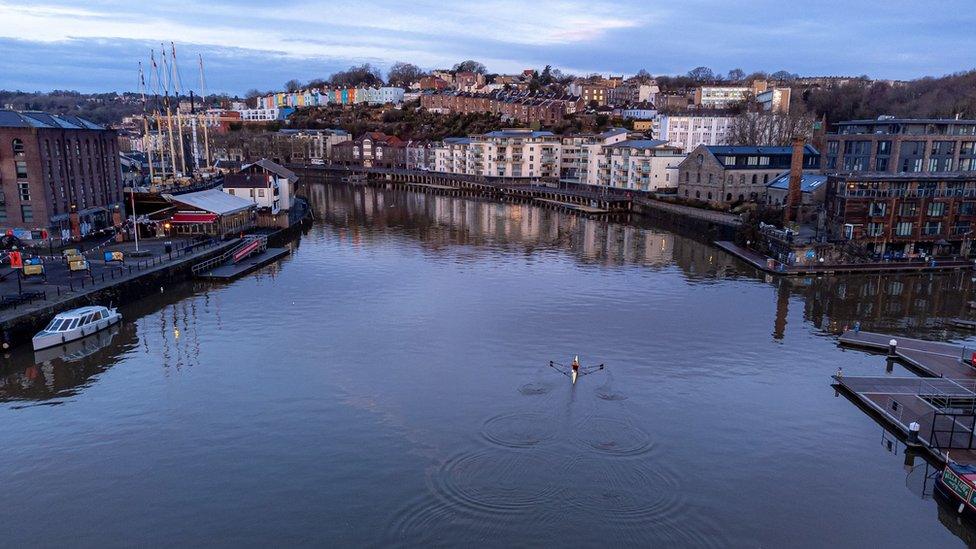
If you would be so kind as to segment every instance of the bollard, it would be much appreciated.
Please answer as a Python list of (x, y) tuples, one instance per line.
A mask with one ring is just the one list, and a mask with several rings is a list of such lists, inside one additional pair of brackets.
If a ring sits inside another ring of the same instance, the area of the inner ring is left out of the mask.
[(894, 360), (890, 357), (886, 359), (886, 373), (892, 373), (893, 370)]
[(893, 357), (897, 356), (897, 340), (892, 338), (889, 342), (888, 356)]
[(909, 428), (907, 443), (913, 445), (919, 444), (919, 433), (920, 427), (919, 423), (913, 421), (910, 423)]

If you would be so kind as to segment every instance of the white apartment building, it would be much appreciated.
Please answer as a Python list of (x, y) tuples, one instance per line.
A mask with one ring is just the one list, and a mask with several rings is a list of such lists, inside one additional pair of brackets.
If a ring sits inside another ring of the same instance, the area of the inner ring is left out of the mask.
[(560, 151), (560, 181), (568, 183), (596, 185), (599, 179), (599, 164), (598, 159), (605, 146), (627, 140), (627, 130), (622, 128), (614, 128), (599, 134), (586, 134), (567, 136), (562, 137)]
[(603, 147), (598, 160), (599, 167), (597, 185), (639, 191), (656, 191), (662, 188), (677, 187), (677, 166), (688, 156), (680, 148), (671, 146), (665, 140), (625, 140)]
[(247, 122), (264, 122), (280, 120), (284, 119), (292, 109), (286, 109), (275, 107), (273, 108), (265, 108), (243, 109), (239, 111), (242, 121)]
[(680, 147), (683, 152), (687, 153), (700, 145), (723, 145), (727, 142), (729, 130), (733, 123), (735, 117), (722, 115), (688, 114), (679, 114), (677, 115), (660, 115), (656, 118), (653, 128), (653, 135), (659, 139), (666, 141), (671, 145)]
[(373, 105), (398, 104), (404, 102), (405, 90), (399, 87), (380, 87), (378, 88), (367, 88), (364, 90), (366, 103)]
[(744, 102), (749, 99), (753, 91), (751, 87), (737, 86), (701, 86), (695, 92), (695, 104), (703, 108), (710, 109), (728, 109)]
[(559, 171), (560, 139), (551, 132), (522, 129), (506, 129), (476, 136), (457, 138), (446, 138), (435, 150), (435, 170), (440, 172), (476, 175), (491, 177), (558, 177)]

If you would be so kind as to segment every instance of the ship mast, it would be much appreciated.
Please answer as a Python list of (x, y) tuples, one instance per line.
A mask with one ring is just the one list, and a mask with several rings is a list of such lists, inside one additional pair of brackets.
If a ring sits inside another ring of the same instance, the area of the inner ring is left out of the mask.
[(149, 167), (150, 185), (154, 178), (154, 170), (152, 148), (149, 142), (149, 126), (146, 95), (146, 83), (142, 64), (140, 60), (138, 65), (139, 79), (139, 89), (141, 94), (143, 121), (143, 148), (147, 155)]
[(164, 47), (163, 46), (162, 55), (164, 68), (164, 72), (166, 76), (164, 83), (164, 104), (166, 112), (169, 145), (170, 151), (173, 177), (177, 177), (177, 172), (175, 148), (173, 136), (172, 119), (172, 112), (170, 107), (169, 90), (171, 82), (171, 73)]
[(182, 84), (181, 77), (178, 70), (176, 56), (175, 43), (171, 42), (171, 47), (172, 63), (170, 67), (172, 74), (172, 81), (175, 87), (176, 100), (177, 104), (176, 107), (177, 125), (179, 130), (179, 146), (181, 162), (184, 175), (188, 173), (183, 138), (183, 124), (180, 106), (180, 95), (182, 91)]
[[(166, 159), (164, 137), (161, 120), (159, 91), (160, 87), (160, 75), (159, 70), (154, 58), (154, 51), (151, 49), (151, 63), (153, 71), (150, 73), (149, 86), (153, 95), (153, 113), (157, 132), (155, 141), (157, 146), (160, 160), (161, 175), (159, 179), (164, 180), (166, 175)], [(155, 75), (155, 80), (152, 79)]]
[(204, 148), (204, 167), (209, 170), (210, 166), (210, 156), (207, 121), (206, 84), (205, 80), (202, 54), (198, 54), (199, 58), (200, 94), (202, 102), (203, 112), (204, 116), (202, 126), (203, 126)]

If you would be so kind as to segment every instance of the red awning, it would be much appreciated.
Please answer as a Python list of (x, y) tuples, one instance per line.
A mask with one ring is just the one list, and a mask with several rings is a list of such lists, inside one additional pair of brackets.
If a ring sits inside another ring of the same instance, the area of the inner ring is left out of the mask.
[(175, 214), (171, 220), (172, 223), (212, 223), (216, 221), (218, 216), (216, 214), (203, 212), (197, 213), (191, 213), (181, 212)]

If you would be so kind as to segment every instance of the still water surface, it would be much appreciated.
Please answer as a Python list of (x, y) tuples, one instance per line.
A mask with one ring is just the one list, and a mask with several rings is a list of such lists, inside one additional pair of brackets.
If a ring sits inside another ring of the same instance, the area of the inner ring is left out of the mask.
[[(0, 382), (0, 475), (4, 546), (222, 545), (600, 545), (727, 547), (921, 547), (963, 546), (975, 536), (930, 499), (924, 464), (906, 472), (900, 445), (889, 442), (878, 425), (830, 388), (830, 376), (841, 365), (848, 374), (883, 374), (883, 358), (839, 349), (831, 333), (859, 319), (864, 329), (944, 339), (966, 336), (943, 328), (943, 320), (959, 315), (973, 283), (967, 275), (770, 279), (705, 243), (657, 227), (608, 224), (526, 206), (340, 186), (313, 186), (307, 191), (320, 219), (286, 260), (229, 285), (182, 284), (123, 308), (127, 323), (65, 361), (19, 349), (6, 359)], [(584, 365), (604, 363), (608, 369), (581, 378), (577, 385), (546, 365), (552, 360), (568, 363), (577, 353)]]

